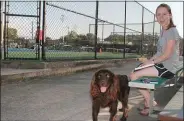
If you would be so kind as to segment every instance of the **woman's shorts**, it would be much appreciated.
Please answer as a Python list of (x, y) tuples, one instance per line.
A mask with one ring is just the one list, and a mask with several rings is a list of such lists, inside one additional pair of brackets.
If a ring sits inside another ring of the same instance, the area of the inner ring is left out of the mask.
[(174, 74), (165, 68), (163, 64), (156, 64), (153, 66), (157, 69), (159, 74), (157, 75), (160, 77), (170, 79), (174, 77)]
[[(158, 71), (158, 76), (163, 78), (170, 79), (174, 77), (174, 74), (165, 68), (163, 64), (155, 64), (154, 66)], [(138, 68), (142, 63), (137, 66)]]

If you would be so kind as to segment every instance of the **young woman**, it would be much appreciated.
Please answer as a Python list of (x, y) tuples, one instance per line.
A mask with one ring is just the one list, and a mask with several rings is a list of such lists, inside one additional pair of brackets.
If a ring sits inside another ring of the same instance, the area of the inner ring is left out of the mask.
[[(157, 76), (165, 78), (169, 78), (168, 79), (173, 77), (175, 72), (180, 68), (183, 67), (183, 61), (179, 61), (179, 56), (180, 58), (179, 51), (179, 45), (180, 37), (175, 25), (174, 24), (172, 19), (172, 15), (171, 8), (166, 4), (161, 4), (157, 7), (156, 12), (156, 16), (158, 23), (162, 26), (162, 30), (157, 44), (157, 53), (150, 59), (144, 62), (141, 66), (144, 65), (151, 64), (155, 64), (154, 66), (142, 69), (137, 71), (131, 72), (130, 77), (131, 80), (135, 80), (143, 76), (153, 76), (157, 77)], [(141, 115), (145, 115), (145, 116), (149, 114), (149, 101), (150, 97), (149, 90), (143, 89), (139, 89), (140, 92), (143, 96), (145, 100), (144, 105), (145, 107), (140, 112)], [(158, 105), (157, 104), (154, 100), (154, 105)]]

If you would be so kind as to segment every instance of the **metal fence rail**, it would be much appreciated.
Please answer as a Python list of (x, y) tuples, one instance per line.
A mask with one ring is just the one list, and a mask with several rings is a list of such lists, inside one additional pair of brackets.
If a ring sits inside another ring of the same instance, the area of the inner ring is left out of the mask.
[(143, 6), (139, 2), (133, 1), (68, 1), (47, 1), (37, 2), (39, 1), (32, 2), (28, 1), (22, 2), (16, 2), (10, 1), (2, 2), (1, 0), (1, 7), (3, 3), (5, 8), (1, 8), (1, 24), (1, 28), (3, 35), (1, 32), (1, 53), (2, 59), (26, 59), (49, 60), (54, 60), (58, 59), (62, 60), (93, 59), (112, 59), (125, 58), (138, 57), (145, 54), (154, 55), (156, 44), (160, 31), (160, 26), (155, 19), (155, 14)]

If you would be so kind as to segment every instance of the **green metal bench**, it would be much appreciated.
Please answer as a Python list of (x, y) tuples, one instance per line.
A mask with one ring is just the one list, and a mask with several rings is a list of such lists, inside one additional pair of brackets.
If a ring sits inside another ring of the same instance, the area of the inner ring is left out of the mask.
[[(142, 88), (149, 89), (150, 91), (150, 101), (149, 105), (150, 103), (149, 108), (150, 106), (149, 110), (149, 114), (150, 116), (153, 112), (153, 104), (154, 92), (156, 89), (164, 87), (169, 80), (172, 80), (170, 79), (163, 78), (157, 77), (144, 77), (140, 78), (136, 80), (130, 81), (129, 84), (130, 87), (138, 88)], [(175, 79), (174, 84), (175, 88), (177, 88), (177, 83), (181, 76), (182, 78), (183, 74), (183, 68), (179, 69), (176, 73), (174, 77), (174, 81)], [(146, 78), (153, 79), (153, 80), (157, 80), (158, 83), (157, 84), (153, 83), (145, 83), (141, 81)], [(170, 82), (169, 85), (170, 87)]]
[(175, 75), (175, 84), (174, 84), (177, 89), (178, 82), (177, 84), (178, 80), (179, 82), (180, 77), (183, 77), (183, 68), (182, 68), (178, 70)]

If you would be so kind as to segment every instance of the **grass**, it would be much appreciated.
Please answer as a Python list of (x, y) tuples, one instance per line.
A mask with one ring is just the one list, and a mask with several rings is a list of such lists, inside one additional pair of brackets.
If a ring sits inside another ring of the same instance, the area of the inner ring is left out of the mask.
[[(79, 59), (86, 58), (94, 58), (95, 54), (94, 52), (47, 52), (45, 53), (46, 59), (59, 58), (75, 58), (73, 59), (77, 58), (81, 58)], [(36, 53), (34, 52), (19, 52), (13, 51), (15, 52), (10, 51), (12, 52), (8, 52), (8, 57), (11, 58), (36, 58)], [(117, 53), (107, 52), (103, 52), (101, 53), (97, 53), (97, 58), (123, 58), (123, 53)], [(134, 53), (126, 53), (125, 57), (128, 58), (133, 58), (140, 57), (140, 56)], [(40, 52), (40, 56), (41, 58), (41, 54)]]

